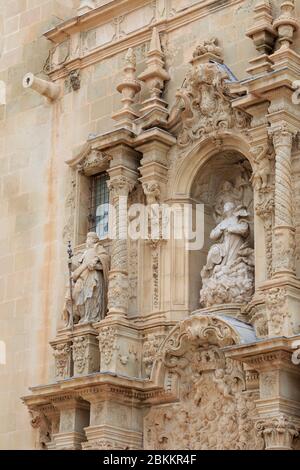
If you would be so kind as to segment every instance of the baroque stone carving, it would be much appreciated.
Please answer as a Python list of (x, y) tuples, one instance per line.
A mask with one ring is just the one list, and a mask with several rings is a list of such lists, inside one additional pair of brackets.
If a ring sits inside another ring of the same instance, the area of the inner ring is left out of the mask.
[(125, 450), (128, 448), (125, 446), (120, 445), (122, 444), (118, 444), (110, 440), (100, 439), (96, 439), (98, 440), (94, 440), (82, 443), (82, 449), (85, 450)]
[(288, 311), (286, 303), (287, 300), (286, 295), (287, 294), (286, 289), (277, 287), (271, 289), (267, 292), (266, 301), (266, 306), (268, 318), (269, 332), (269, 336), (280, 336), (285, 333), (284, 329), (288, 314)]
[(150, 378), (151, 373), (153, 364), (155, 359), (156, 358), (159, 347), (166, 335), (150, 334), (147, 337), (147, 338), (143, 344), (143, 357), (142, 361), (145, 368), (145, 372), (147, 377)]
[(218, 44), (218, 40), (217, 38), (213, 38), (209, 40), (205, 40), (198, 45), (193, 53), (193, 59), (196, 59), (208, 53), (212, 54), (218, 57), (222, 57), (222, 49)]
[(99, 172), (99, 169), (104, 167), (104, 165), (108, 165), (110, 160), (111, 160), (111, 156), (103, 152), (96, 150), (92, 150), (84, 160), (80, 163), (77, 166), (78, 171), (79, 171), (87, 175), (89, 175), (95, 172)]
[(74, 376), (88, 374), (99, 370), (99, 350), (98, 343), (92, 340), (96, 337), (83, 336), (79, 336), (74, 338), (72, 348), (73, 354), (74, 372)]
[(223, 219), (211, 232), (210, 237), (213, 241), (220, 241), (210, 248), (207, 258), (207, 263), (202, 270), (201, 274), (202, 280), (202, 288), (200, 294), (200, 301), (203, 306), (208, 306), (225, 303), (244, 303), (249, 302), (253, 293), (254, 261), (253, 249), (250, 247), (247, 239), (249, 235), (249, 214), (243, 206), (237, 207), (233, 202), (226, 202), (224, 206)]
[[(227, 344), (234, 344), (237, 340), (237, 336), (231, 328), (217, 317), (209, 316), (198, 317), (189, 319), (176, 327), (160, 348), (158, 362), (163, 364), (167, 381), (171, 384), (171, 391), (179, 396), (180, 402), (151, 408), (144, 421), (144, 448), (149, 449), (199, 449), (203, 450), (230, 449), (261, 449), (263, 445), (262, 439), (257, 436), (254, 429), (254, 420), (256, 416), (255, 400), (257, 396), (256, 392), (245, 390), (245, 373), (241, 364), (231, 359), (226, 358), (220, 346)], [(171, 377), (177, 377), (177, 385)]]
[(299, 424), (295, 423), (290, 417), (283, 415), (278, 415), (280, 416), (275, 416), (268, 417), (263, 420), (259, 420), (256, 424), (256, 429), (259, 435), (263, 436), (265, 442), (265, 446), (266, 450), (292, 450), (295, 439), (299, 436), (299, 432), (300, 428)]
[(51, 440), (51, 423), (47, 417), (42, 411), (38, 411), (30, 410), (31, 418), (31, 425), (33, 428), (38, 430), (38, 435), (37, 448), (41, 450), (47, 450), (47, 445)]
[[(231, 107), (231, 97), (228, 85), (229, 76), (219, 64), (210, 62), (198, 64), (199, 55), (196, 48), (196, 54), (192, 62), (192, 68), (187, 74), (183, 86), (176, 93), (176, 101), (170, 113), (167, 126), (176, 128), (177, 138), (177, 144), (181, 147), (185, 147), (204, 136), (215, 135), (216, 131), (235, 128), (242, 129), (246, 127), (249, 121), (248, 115), (243, 112)], [(208, 45), (200, 47), (200, 51), (207, 49)]]
[(254, 188), (257, 192), (258, 197), (258, 201), (255, 207), (257, 215), (260, 216), (264, 223), (265, 235), (266, 260), (268, 277), (271, 278), (273, 271), (273, 264), (272, 260), (273, 254), (273, 248), (272, 243), (273, 239), (273, 235), (272, 231), (273, 227), (274, 211), (275, 204), (274, 195), (274, 185), (270, 178), (274, 176), (274, 156), (272, 151), (267, 146), (259, 146), (253, 149), (253, 154), (254, 168), (253, 175), (251, 180)]
[(105, 249), (101, 246), (100, 241), (96, 233), (90, 232), (87, 236), (86, 245), (86, 249), (73, 263), (74, 268), (72, 275), (72, 292), (69, 288), (67, 291), (63, 315), (66, 325), (69, 326), (75, 323), (83, 323), (100, 320), (105, 317), (107, 300), (106, 300), (108, 280), (109, 261), (109, 257)]
[(54, 350), (53, 354), (55, 359), (55, 368), (56, 370), (55, 375), (57, 379), (64, 379), (70, 377), (71, 371), (71, 347), (69, 343), (59, 343), (53, 346)]
[(104, 361), (105, 365), (109, 365), (111, 361), (113, 356), (113, 352), (118, 349), (116, 335), (116, 329), (112, 327), (106, 326), (102, 328), (101, 329), (98, 337), (99, 341), (99, 346), (101, 354), (104, 356)]

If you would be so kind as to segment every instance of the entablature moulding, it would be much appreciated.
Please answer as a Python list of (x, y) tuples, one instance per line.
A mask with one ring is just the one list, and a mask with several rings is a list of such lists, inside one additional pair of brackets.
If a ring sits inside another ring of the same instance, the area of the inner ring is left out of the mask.
[(217, 0), (188, 0), (183, 2), (172, 0), (145, 1), (141, 0), (124, 0), (108, 2), (86, 13), (63, 22), (45, 33), (45, 37), (57, 45), (51, 52), (45, 68), (52, 80), (64, 79), (72, 71), (87, 67), (104, 59), (124, 51), (131, 47), (139, 46), (150, 40), (152, 27), (156, 25), (160, 33), (168, 33), (201, 18), (232, 5), (243, 3), (243, 0), (228, 0), (225, 5)]

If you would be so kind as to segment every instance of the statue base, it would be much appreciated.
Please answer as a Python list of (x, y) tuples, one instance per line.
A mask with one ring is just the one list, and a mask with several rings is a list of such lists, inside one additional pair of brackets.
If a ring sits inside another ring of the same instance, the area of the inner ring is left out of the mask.
[(244, 304), (239, 303), (237, 304), (230, 303), (226, 304), (221, 304), (203, 308), (197, 310), (193, 312), (192, 311), (192, 315), (206, 315), (211, 314), (224, 316), (228, 316), (241, 319), (241, 320), (245, 321), (244, 318), (245, 317), (242, 313), (242, 310), (244, 306)]

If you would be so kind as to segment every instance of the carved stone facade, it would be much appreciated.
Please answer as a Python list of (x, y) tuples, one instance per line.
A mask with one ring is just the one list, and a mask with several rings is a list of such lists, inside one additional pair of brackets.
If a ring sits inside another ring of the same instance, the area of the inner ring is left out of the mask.
[[(0, 24), (6, 24), (0, 39), (0, 78), (7, 82), (7, 105), (0, 105), (0, 184), (0, 330), (0, 346), (6, 346), (6, 365), (0, 353), (0, 383), (5, 391), (1, 400), (0, 448), (131, 450), (147, 449), (224, 450), (300, 449), (299, 347), (300, 341), (300, 260), (297, 246), (300, 240), (300, 212), (297, 205), (300, 192), (300, 113), (297, 85), (300, 75), (299, 5), (291, 0), (226, 1), (176, 0), (48, 1), (47, 15), (39, 4), (31, 11), (25, 2), (13, 2), (0, 13)], [(108, 231), (91, 228), (91, 219), (103, 218), (102, 205), (108, 210)], [(38, 39), (35, 32), (44, 30), (47, 41)], [(65, 19), (49, 27), (53, 16)], [(96, 186), (103, 176), (104, 186)]]

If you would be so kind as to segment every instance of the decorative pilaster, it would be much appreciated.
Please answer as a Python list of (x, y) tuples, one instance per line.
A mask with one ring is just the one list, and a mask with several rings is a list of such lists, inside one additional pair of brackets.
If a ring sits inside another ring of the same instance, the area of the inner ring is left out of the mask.
[(275, 220), (273, 246), (273, 271), (274, 277), (279, 277), (284, 275), (295, 276), (295, 230), (293, 220), (293, 206), (292, 183), (291, 155), (292, 149), (293, 133), (285, 124), (271, 128), (270, 134), (271, 134), (275, 151)]
[(265, 254), (267, 273), (267, 278), (271, 279), (273, 266), (272, 263), (272, 244), (273, 230), (274, 208), (274, 186), (273, 182), (274, 174), (274, 153), (270, 150), (268, 142), (264, 142), (264, 143), (255, 147), (252, 152), (253, 158), (253, 172), (252, 181), (255, 197), (255, 209), (256, 213), (262, 220), (264, 225), (265, 245)]
[(55, 376), (56, 380), (63, 380), (71, 377), (72, 373), (72, 360), (71, 341), (67, 340), (68, 341), (54, 341), (50, 343), (54, 351), (53, 353), (55, 360)]
[(151, 251), (150, 256), (152, 272), (152, 276), (151, 311), (159, 311), (161, 306), (160, 291), (160, 277), (162, 250), (162, 227), (163, 221), (161, 207), (161, 202), (164, 201), (166, 194), (168, 167), (168, 153), (170, 149), (176, 142), (173, 136), (165, 131), (156, 128), (150, 129), (142, 133), (136, 140), (137, 144), (137, 148), (142, 154), (141, 165), (140, 169), (142, 186), (145, 195), (148, 208), (148, 228), (149, 246)]
[(91, 373), (98, 372), (100, 367), (100, 360), (99, 347), (97, 339), (97, 332), (89, 330), (91, 331), (79, 331), (73, 339), (72, 350), (73, 361), (74, 367), (74, 376), (83, 376)]

